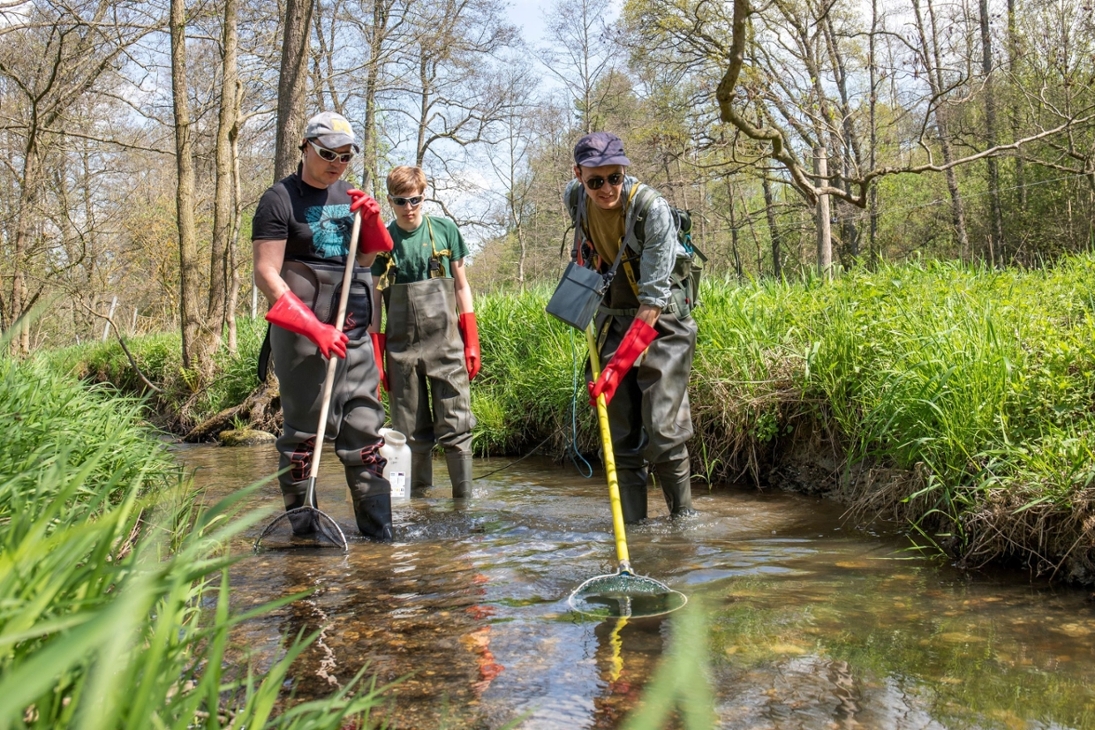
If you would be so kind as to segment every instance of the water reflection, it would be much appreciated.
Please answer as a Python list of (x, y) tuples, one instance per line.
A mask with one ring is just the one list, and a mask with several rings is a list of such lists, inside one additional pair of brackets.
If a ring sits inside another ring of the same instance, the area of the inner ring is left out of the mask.
[[(780, 493), (724, 490), (696, 496), (699, 516), (672, 523), (663, 514), (628, 532), (634, 568), (706, 605), (710, 670), (719, 728), (1095, 728), (1095, 614), (1084, 591), (1033, 586), (1014, 575), (968, 577), (908, 555), (898, 540), (855, 534), (842, 527), (838, 505)], [(521, 728), (613, 728), (636, 706), (668, 649), (670, 619), (594, 620), (570, 610), (565, 599), (582, 581), (617, 568), (603, 483), (539, 460), (476, 483), (474, 498), (458, 506), (442, 486), (394, 507), (395, 545), (352, 540), (348, 555), (317, 551), (273, 552), (245, 556), (231, 575), (236, 610), (301, 591), (315, 592), (241, 628), (236, 640), (255, 653), (260, 669), (278, 658), (284, 638), (319, 631), (322, 635), (294, 667), (294, 690), (300, 699), (325, 694), (364, 667), (382, 683), (396, 681), (386, 715), (400, 728), (493, 728), (523, 717)], [(212, 499), (273, 472), (277, 463), (271, 449), (197, 447), (178, 452)], [(336, 458), (319, 480), (320, 506), (352, 533), (353, 518)], [(277, 503), (279, 490), (272, 483), (260, 489), (255, 504)], [(245, 553), (261, 526), (241, 538), (237, 549)], [(442, 459), (435, 466), (439, 483), (448, 484)], [(483, 473), (501, 465), (496, 461), (476, 466)]]

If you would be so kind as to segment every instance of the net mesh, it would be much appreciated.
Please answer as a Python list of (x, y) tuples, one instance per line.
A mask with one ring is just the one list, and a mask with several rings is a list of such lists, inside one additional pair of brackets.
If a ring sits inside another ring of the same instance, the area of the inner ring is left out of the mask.
[(310, 507), (301, 507), (282, 513), (267, 526), (256, 540), (254, 550), (265, 549), (312, 548), (337, 548), (344, 551), (348, 550), (348, 542), (342, 530), (336, 521), (318, 509)]
[(584, 614), (605, 618), (610, 617), (637, 617), (662, 615), (681, 608), (688, 601), (684, 595), (651, 578), (623, 572), (599, 576), (587, 580), (572, 593), (569, 599), (571, 607)]

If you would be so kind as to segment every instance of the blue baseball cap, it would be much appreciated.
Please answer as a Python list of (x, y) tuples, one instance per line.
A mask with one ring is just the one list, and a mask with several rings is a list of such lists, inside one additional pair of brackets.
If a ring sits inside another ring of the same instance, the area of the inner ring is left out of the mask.
[(627, 166), (631, 164), (624, 152), (622, 140), (614, 134), (607, 132), (595, 132), (583, 136), (575, 145), (573, 154), (576, 165), (586, 167), (595, 167), (615, 165)]

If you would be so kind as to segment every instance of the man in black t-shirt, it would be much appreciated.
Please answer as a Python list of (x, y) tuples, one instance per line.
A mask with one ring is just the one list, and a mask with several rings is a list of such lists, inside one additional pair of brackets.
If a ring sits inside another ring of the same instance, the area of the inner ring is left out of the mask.
[[(326, 434), (334, 439), (336, 453), (344, 465), (359, 530), (367, 538), (391, 540), (390, 484), (383, 476), (382, 438), (377, 434), (384, 421), (384, 410), (377, 397), (379, 377), (367, 330), (371, 319), (371, 278), (368, 269), (378, 251), (391, 251), (392, 243), (374, 199), (340, 179), (358, 148), (350, 123), (340, 115), (325, 111), (309, 120), (301, 144), (301, 161), (296, 172), (274, 184), (261, 198), (253, 220), (252, 235), (255, 283), (272, 305), (265, 318), (271, 323), (270, 340), (274, 368), (280, 383), (284, 426), (277, 443), (282, 471), (279, 480), (287, 511), (305, 506), (307, 483), (314, 451), (328, 357), (339, 357), (327, 419)], [(362, 220), (358, 253), (342, 332), (334, 327), (354, 217), (359, 210)], [(305, 533), (315, 528), (308, 521), (296, 520), (294, 530)]]

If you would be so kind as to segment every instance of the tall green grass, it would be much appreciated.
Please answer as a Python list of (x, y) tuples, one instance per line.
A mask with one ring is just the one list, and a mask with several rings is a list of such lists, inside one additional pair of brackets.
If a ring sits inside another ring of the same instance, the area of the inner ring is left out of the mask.
[(376, 703), (375, 691), (360, 691), (359, 678), (331, 698), (286, 709), (280, 694), (291, 663), (307, 644), (307, 638), (291, 636), (283, 657), (260, 677), (243, 668), (226, 675), (224, 667), (231, 628), (256, 613), (270, 610), (294, 597), (241, 614), (231, 610), (226, 571), (234, 559), (223, 549), (227, 540), (265, 515), (240, 513), (238, 494), (209, 509), (199, 509), (168, 452), (136, 425), (138, 401), (90, 389), (39, 366), (0, 361), (0, 600), (0, 728), (210, 728), (233, 727), (338, 728)]
[[(1011, 558), (1082, 580), (1095, 580), (1095, 519), (1091, 487), (1095, 472), (1095, 344), (1095, 256), (1076, 256), (1044, 271), (995, 270), (942, 263), (914, 264), (853, 271), (832, 283), (705, 280), (690, 398), (697, 435), (691, 444), (695, 474), (711, 483), (741, 479), (834, 493), (849, 502), (864, 520), (885, 516), (918, 531), (943, 551), (972, 563)], [(543, 313), (550, 285), (519, 292), (499, 292), (477, 298), (484, 366), (471, 391), (477, 419), (476, 448), (480, 453), (520, 454), (545, 441), (556, 456), (575, 443), (581, 451), (596, 451), (597, 439), (583, 384), (584, 338)], [(240, 356), (223, 361), (223, 376), (194, 407), (209, 413), (239, 401), (254, 383), (252, 372), (262, 328), (241, 339)], [(126, 386), (128, 366), (116, 345), (90, 351), (47, 354), (50, 363)], [(150, 338), (132, 344), (150, 369), (178, 367), (155, 359), (167, 340)]]
[[(139, 376), (116, 339), (78, 345), (37, 354), (49, 368), (90, 382), (111, 384), (123, 393), (144, 395), (148, 408), (143, 412), (153, 424), (168, 430), (185, 431), (218, 412), (241, 403), (259, 384), (256, 372), (257, 355), (268, 325), (262, 318), (254, 320), (242, 317), (237, 320), (237, 351), (234, 355), (223, 344), (214, 355), (216, 376), (207, 382), (182, 366), (180, 336), (176, 333), (161, 333), (126, 339), (126, 345), (141, 372)], [(157, 390), (151, 389), (142, 381), (141, 374), (151, 382)]]
[[(1039, 570), (1061, 571), (1085, 581), (1095, 577), (1095, 533), (1084, 525), (1091, 520), (1095, 410), (1095, 258), (1078, 257), (1043, 271), (994, 270), (936, 263), (856, 271), (834, 282), (706, 282), (703, 307), (695, 313), (700, 333), (690, 392), (696, 436), (691, 445), (696, 473), (712, 480), (750, 478), (759, 483), (784, 484), (800, 465), (814, 465), (793, 486), (829, 491), (850, 502), (864, 520), (889, 516), (919, 532), (943, 551), (971, 563), (1016, 558)], [(477, 383), (476, 398), (503, 419), (490, 428), (529, 445), (566, 420), (570, 396), (569, 349), (562, 326), (535, 312), (543, 307), (544, 289), (521, 295), (498, 295), (481, 304), (485, 378)]]

